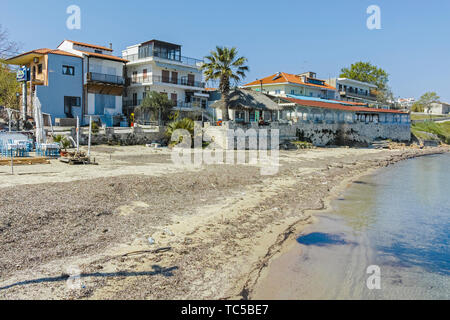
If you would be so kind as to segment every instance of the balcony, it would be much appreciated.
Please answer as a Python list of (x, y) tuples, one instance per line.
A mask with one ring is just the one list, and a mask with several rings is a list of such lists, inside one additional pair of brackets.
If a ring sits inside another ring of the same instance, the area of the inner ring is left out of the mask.
[(168, 84), (184, 86), (197, 88), (202, 89), (206, 86), (204, 82), (192, 80), (188, 78), (182, 77), (173, 78), (160, 76), (137, 76), (129, 78), (129, 84)]
[(123, 56), (123, 59), (125, 59), (129, 61), (129, 62), (133, 62), (145, 59), (152, 57), (154, 57), (180, 63), (183, 64), (196, 67), (200, 67), (204, 62), (203, 60), (193, 58), (179, 55), (174, 55), (166, 54), (159, 52), (151, 52), (150, 54), (144, 55), (135, 54)]
[(93, 82), (110, 84), (117, 85), (125, 85), (125, 80), (123, 77), (119, 76), (105, 74), (92, 72), (89, 72), (85, 75), (87, 76), (86, 78), (88, 82)]
[(372, 100), (376, 100), (376, 95), (375, 95), (371, 93), (359, 92), (355, 92), (355, 90), (345, 90), (347, 91), (342, 90), (338, 93), (342, 96), (352, 97), (366, 99)]

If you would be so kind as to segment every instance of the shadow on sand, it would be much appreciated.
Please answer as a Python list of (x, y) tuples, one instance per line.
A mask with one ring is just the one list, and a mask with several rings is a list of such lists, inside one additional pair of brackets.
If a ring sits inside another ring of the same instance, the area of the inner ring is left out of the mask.
[[(173, 276), (173, 271), (179, 268), (175, 266), (167, 268), (163, 268), (157, 264), (152, 266), (153, 271), (132, 272), (122, 271), (111, 273), (102, 273), (98, 272), (94, 273), (81, 273), (78, 277), (78, 275), (73, 277), (77, 278), (98, 277), (128, 277), (145, 276), (149, 276), (162, 275), (166, 277), (170, 277)], [(11, 284), (6, 286), (0, 287), (0, 291), (2, 290), (6, 290), (13, 287), (18, 286), (30, 285), (32, 284), (53, 282), (66, 281), (72, 276), (69, 275), (63, 275), (56, 277), (49, 277), (30, 280), (23, 281)]]

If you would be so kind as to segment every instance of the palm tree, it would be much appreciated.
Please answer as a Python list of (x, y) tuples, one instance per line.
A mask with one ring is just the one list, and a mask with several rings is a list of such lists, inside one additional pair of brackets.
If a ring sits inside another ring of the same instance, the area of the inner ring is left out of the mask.
[(224, 100), (226, 109), (223, 116), (224, 121), (229, 121), (229, 104), (230, 80), (233, 80), (237, 84), (240, 80), (245, 78), (247, 70), (248, 72), (250, 68), (244, 64), (248, 61), (245, 57), (238, 57), (238, 50), (234, 47), (230, 48), (217, 46), (215, 51), (211, 51), (210, 55), (205, 57), (208, 61), (202, 65), (202, 68), (206, 77), (205, 81), (214, 80), (220, 80), (219, 88)]

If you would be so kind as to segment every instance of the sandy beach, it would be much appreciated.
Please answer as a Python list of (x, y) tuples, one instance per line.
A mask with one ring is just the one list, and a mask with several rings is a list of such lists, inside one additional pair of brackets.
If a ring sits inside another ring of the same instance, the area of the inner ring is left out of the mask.
[[(304, 226), (313, 222), (314, 210), (324, 209), (330, 200), (353, 180), (369, 172), (407, 158), (450, 151), (448, 147), (420, 149), (401, 147), (391, 150), (340, 148), (319, 148), (310, 150), (280, 151), (280, 168), (277, 174), (263, 177), (257, 165), (205, 165), (199, 168), (172, 164), (170, 150), (157, 150), (140, 146), (124, 147), (98, 146), (93, 148), (92, 154), (99, 166), (72, 166), (53, 160), (48, 165), (17, 166), (11, 176), (9, 166), (0, 167), (1, 206), (0, 211), (0, 299), (250, 299), (256, 282), (272, 258), (282, 250), (284, 243), (298, 233)], [(79, 286), (69, 285), (77, 272), (81, 274), (77, 279)]]

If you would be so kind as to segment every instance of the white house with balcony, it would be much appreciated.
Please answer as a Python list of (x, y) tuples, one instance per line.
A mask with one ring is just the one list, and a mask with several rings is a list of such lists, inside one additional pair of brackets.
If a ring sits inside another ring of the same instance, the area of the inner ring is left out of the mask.
[(292, 74), (281, 72), (265, 77), (243, 85), (242, 87), (269, 94), (275, 96), (279, 96), (284, 97), (288, 95), (304, 96), (313, 98), (330, 99), (336, 99), (336, 88), (327, 84), (325, 80), (316, 79), (318, 78), (315, 72), (307, 72), (299, 74)]
[(181, 55), (181, 47), (180, 45), (157, 40), (151, 40), (146, 42), (130, 46), (122, 51), (122, 57), (129, 61), (126, 65), (126, 72), (127, 82), (126, 97), (124, 97), (124, 106), (127, 114), (131, 113), (135, 107), (139, 106), (148, 93), (152, 91), (166, 94), (173, 103), (174, 109), (186, 112), (195, 111), (204, 112), (208, 106), (208, 99), (209, 95), (205, 90), (205, 84), (203, 81), (201, 66), (204, 62), (199, 59), (189, 58)]
[(88, 123), (89, 116), (93, 116), (108, 126), (119, 125), (123, 120), (123, 95), (125, 86), (124, 67), (127, 60), (114, 56), (112, 48), (84, 43), (68, 40), (64, 40), (57, 48), (63, 51), (68, 52), (83, 58), (82, 72), (83, 74), (83, 88), (82, 119), (83, 123)]
[(328, 84), (335, 87), (337, 89), (339, 96), (339, 100), (346, 101), (357, 102), (369, 104), (376, 104), (376, 93), (377, 86), (372, 84), (351, 79), (345, 78), (335, 78), (327, 80)]

